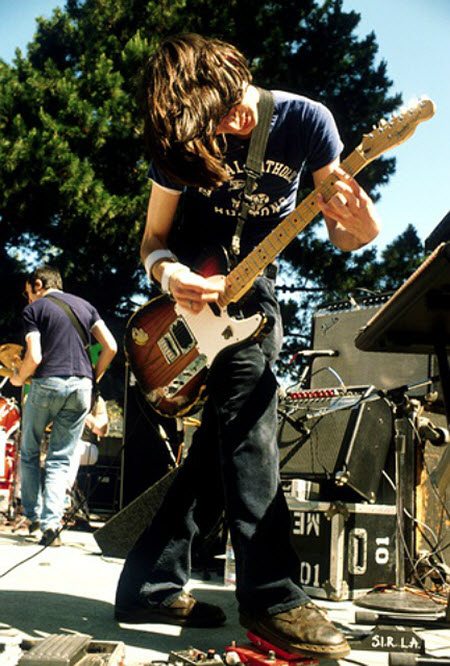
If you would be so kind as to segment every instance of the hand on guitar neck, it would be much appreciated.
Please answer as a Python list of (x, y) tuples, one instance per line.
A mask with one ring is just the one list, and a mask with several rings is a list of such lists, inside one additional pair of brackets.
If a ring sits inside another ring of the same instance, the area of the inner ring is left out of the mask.
[(319, 190), (317, 196), (317, 203), (324, 216), (328, 229), (330, 238), (335, 246), (344, 251), (351, 251), (362, 247), (374, 239), (377, 235), (381, 226), (375, 206), (372, 200), (362, 187), (343, 168), (335, 168), (334, 172), (339, 179), (334, 184), (334, 194), (327, 202), (323, 193)]

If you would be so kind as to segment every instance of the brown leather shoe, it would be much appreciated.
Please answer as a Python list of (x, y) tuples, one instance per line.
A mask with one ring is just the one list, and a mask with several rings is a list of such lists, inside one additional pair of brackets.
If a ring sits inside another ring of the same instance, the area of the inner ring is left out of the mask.
[(350, 653), (350, 648), (344, 636), (331, 622), (326, 619), (324, 612), (310, 601), (304, 605), (276, 614), (253, 617), (245, 612), (240, 613), (240, 621), (241, 625), (274, 645), (290, 652), (299, 652), (305, 656), (324, 657), (337, 659), (345, 657)]
[(197, 627), (214, 627), (221, 626), (226, 620), (226, 616), (220, 607), (203, 602), (197, 601), (191, 594), (183, 592), (178, 598), (169, 605), (165, 606), (161, 605), (155, 607), (145, 606), (139, 606), (128, 608), (123, 608), (116, 606), (115, 613), (115, 619), (119, 622), (135, 624), (140, 623), (161, 623), (184, 626)]

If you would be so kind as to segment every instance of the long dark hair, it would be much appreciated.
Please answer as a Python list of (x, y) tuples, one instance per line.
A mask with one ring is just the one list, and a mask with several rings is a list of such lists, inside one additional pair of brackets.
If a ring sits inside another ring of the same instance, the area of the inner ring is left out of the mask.
[(244, 87), (253, 80), (245, 57), (232, 45), (216, 39), (206, 38), (196, 34), (185, 34), (167, 38), (147, 63), (143, 81), (145, 97), (145, 137), (150, 156), (160, 169), (179, 184), (214, 188), (229, 178), (224, 167), (222, 153), (216, 132), (219, 124), (234, 105), (241, 101)]

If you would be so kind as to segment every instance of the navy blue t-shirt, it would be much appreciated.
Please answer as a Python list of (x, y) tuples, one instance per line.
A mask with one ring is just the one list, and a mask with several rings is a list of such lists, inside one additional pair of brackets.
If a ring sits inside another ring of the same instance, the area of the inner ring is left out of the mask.
[[(91, 363), (80, 336), (68, 316), (60, 306), (45, 297), (36, 300), (25, 307), (22, 314), (25, 336), (29, 333), (38, 331), (40, 335), (42, 354), (42, 360), (35, 373), (34, 377), (46, 377), (55, 376), (59, 377), (74, 376), (93, 378), (93, 371)], [(100, 319), (98, 312), (92, 305), (83, 299), (74, 295), (54, 290), (50, 294), (66, 302), (74, 311), (89, 336), (92, 328)]]
[[(302, 96), (280, 91), (272, 91), (274, 96), (274, 111), (264, 161), (263, 173), (252, 196), (252, 203), (242, 236), (241, 247), (242, 255), (247, 254), (283, 219), (295, 208), (297, 191), (302, 168), (306, 165), (313, 172), (327, 165), (339, 156), (343, 147), (333, 116), (325, 106)], [(187, 187), (183, 190), (164, 175), (153, 163), (149, 168), (149, 177), (157, 183), (172, 190), (183, 191), (183, 221), (171, 245), (181, 259), (190, 259), (189, 248), (194, 248), (198, 252), (200, 248), (217, 242), (229, 247), (236, 224), (240, 198), (246, 179), (244, 168), (250, 140), (226, 134), (226, 167), (231, 179), (215, 190)]]

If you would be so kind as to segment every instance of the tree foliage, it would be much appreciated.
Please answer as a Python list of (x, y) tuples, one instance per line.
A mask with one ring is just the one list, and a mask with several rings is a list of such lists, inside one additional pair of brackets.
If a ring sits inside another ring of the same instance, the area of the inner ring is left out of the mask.
[[(132, 311), (135, 297), (148, 291), (138, 252), (148, 199), (147, 162), (142, 139), (142, 120), (138, 93), (140, 68), (164, 36), (172, 33), (194, 31), (232, 41), (248, 55), (258, 85), (282, 88), (305, 94), (324, 102), (334, 112), (348, 153), (360, 142), (362, 135), (381, 117), (388, 115), (401, 103), (400, 96), (388, 94), (391, 86), (384, 60), (376, 65), (377, 46), (373, 32), (360, 41), (354, 34), (360, 15), (342, 10), (342, 0), (271, 0), (247, 0), (245, 11), (237, 0), (221, 3), (204, 0), (67, 0), (64, 9), (56, 9), (49, 20), (38, 19), (37, 32), (25, 56), (18, 51), (12, 65), (0, 61), (0, 246), (2, 275), (16, 293), (21, 272), (34, 261), (50, 260), (62, 269), (66, 288), (88, 298), (97, 305), (106, 318), (124, 317)], [(412, 255), (402, 255), (402, 244), (413, 254), (418, 251), (411, 228), (396, 247), (387, 248), (379, 262), (373, 248), (351, 255), (337, 251), (318, 236), (314, 224), (289, 246), (284, 256), (286, 274), (308, 289), (319, 289), (320, 293), (340, 297), (356, 286), (368, 288), (391, 288), (403, 280)], [(359, 180), (376, 199), (379, 187), (387, 183), (396, 166), (392, 156), (371, 163)], [(305, 323), (297, 305), (311, 305), (317, 297), (316, 292), (304, 292), (303, 297), (285, 305), (287, 326), (294, 331)], [(5, 335), (14, 335), (13, 321), (22, 304), (14, 297), (2, 304), (1, 324)], [(302, 196), (312, 187), (309, 177), (304, 177)]]

